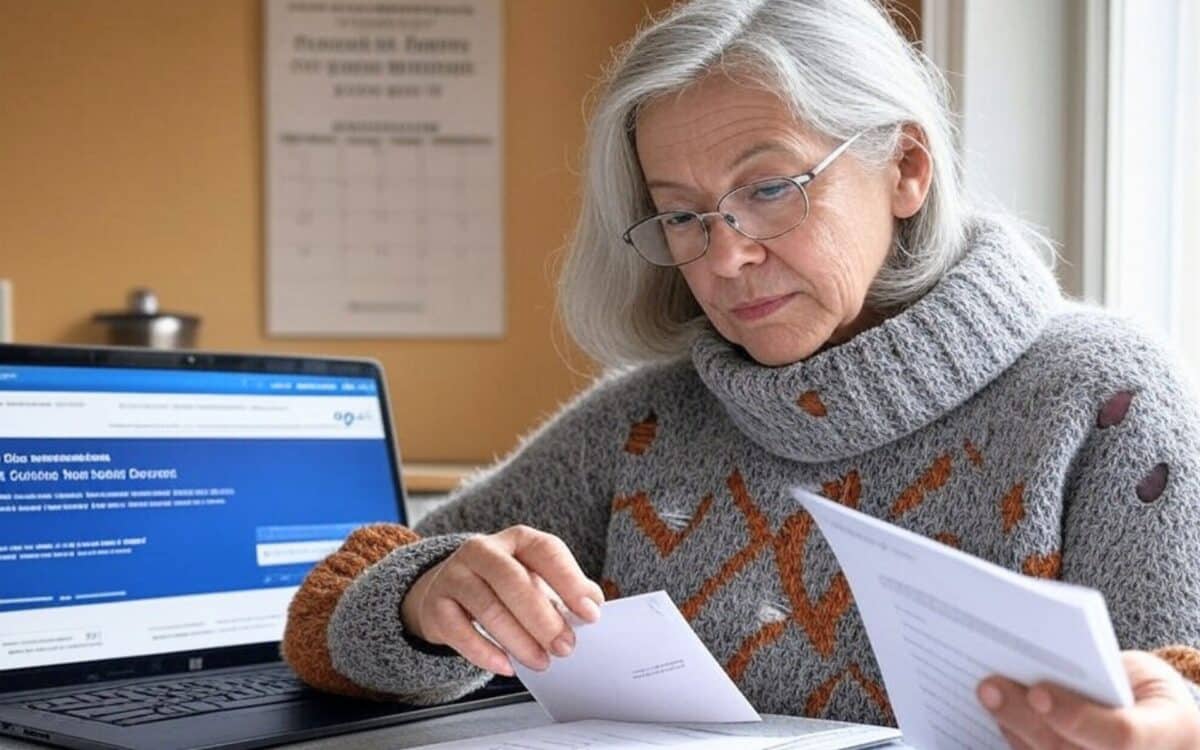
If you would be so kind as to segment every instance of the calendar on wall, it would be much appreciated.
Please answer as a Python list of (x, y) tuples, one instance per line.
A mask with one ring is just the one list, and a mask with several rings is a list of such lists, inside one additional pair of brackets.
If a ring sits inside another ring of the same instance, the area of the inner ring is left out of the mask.
[(267, 333), (297, 336), (498, 337), (504, 333), (501, 116), (501, 0), (265, 0), (265, 202)]

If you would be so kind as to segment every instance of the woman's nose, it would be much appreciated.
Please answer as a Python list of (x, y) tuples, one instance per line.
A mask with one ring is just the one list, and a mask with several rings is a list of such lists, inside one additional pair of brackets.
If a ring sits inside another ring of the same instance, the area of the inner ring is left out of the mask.
[(712, 217), (709, 226), (709, 246), (707, 254), (708, 264), (717, 275), (731, 277), (738, 275), (745, 267), (761, 263), (766, 254), (766, 249), (763, 245), (739, 232), (734, 226), (736, 222), (733, 216), (726, 214)]

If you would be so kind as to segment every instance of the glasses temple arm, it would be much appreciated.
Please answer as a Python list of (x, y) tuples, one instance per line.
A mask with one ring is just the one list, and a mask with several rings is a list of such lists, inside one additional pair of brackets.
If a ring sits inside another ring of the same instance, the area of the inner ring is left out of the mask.
[(860, 131), (840, 145), (829, 154), (819, 163), (810, 170), (806, 175), (810, 180), (816, 177), (834, 161), (838, 157), (848, 149), (857, 139), (863, 135), (867, 131)]

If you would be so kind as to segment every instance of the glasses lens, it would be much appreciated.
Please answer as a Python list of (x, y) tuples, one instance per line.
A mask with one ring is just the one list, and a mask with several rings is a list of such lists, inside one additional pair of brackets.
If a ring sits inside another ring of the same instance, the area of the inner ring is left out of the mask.
[(629, 240), (639, 255), (652, 264), (663, 266), (675, 266), (694, 260), (702, 255), (706, 248), (707, 239), (703, 222), (699, 215), (689, 212), (671, 212), (657, 215), (644, 220), (633, 226), (628, 233)]
[(717, 209), (721, 212), (736, 217), (738, 229), (745, 235), (754, 239), (769, 239), (783, 234), (799, 225), (807, 217), (809, 206), (807, 196), (803, 188), (794, 181), (783, 178), (776, 178), (746, 185), (728, 194)]

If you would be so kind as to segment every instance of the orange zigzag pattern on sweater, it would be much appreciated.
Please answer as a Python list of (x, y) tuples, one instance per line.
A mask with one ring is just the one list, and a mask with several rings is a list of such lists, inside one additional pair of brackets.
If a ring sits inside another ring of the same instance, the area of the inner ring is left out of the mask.
[[(789, 621), (802, 627), (817, 653), (828, 657), (836, 646), (836, 625), (851, 603), (850, 587), (840, 570), (814, 605), (803, 583), (803, 554), (814, 525), (812, 517), (804, 510), (785, 518), (778, 532), (772, 533), (769, 522), (749, 493), (740, 472), (736, 470), (726, 480), (734, 502), (746, 520), (750, 541), (722, 564), (717, 572), (701, 584), (700, 589), (683, 603), (679, 609), (689, 621), (695, 618), (711, 597), (767, 549), (771, 549), (791, 611)], [(614, 500), (613, 511), (630, 509), (634, 522), (666, 557), (699, 524), (711, 505), (712, 496), (707, 496), (697, 509), (687, 527), (679, 532), (670, 531), (654, 509), (644, 492), (633, 496)], [(779, 638), (786, 628), (787, 620), (766, 625), (742, 643), (726, 667), (735, 680), (739, 678), (757, 650)], [(825, 485), (824, 490), (835, 499), (856, 508), (861, 487), (857, 473), (852, 471), (843, 480)]]
[(631, 496), (615, 498), (612, 505), (613, 513), (629, 509), (636, 524), (656, 546), (662, 556), (668, 556), (702, 522), (713, 502), (712, 495), (704, 497), (685, 527), (679, 531), (673, 531), (661, 518), (653, 506), (645, 492), (639, 492)]
[[(717, 573), (707, 579), (679, 608), (687, 620), (693, 620), (712, 596), (770, 547), (791, 611), (789, 617), (764, 624), (741, 643), (724, 667), (734, 681), (740, 680), (757, 651), (779, 640), (793, 623), (803, 629), (814, 649), (827, 659), (836, 648), (836, 626), (853, 601), (844, 573), (838, 572), (814, 605), (804, 585), (803, 555), (815, 522), (805, 510), (787, 517), (774, 534), (769, 522), (748, 491), (740, 471), (735, 469), (726, 480), (734, 503), (745, 518), (750, 541), (722, 563)], [(614, 499), (613, 512), (629, 510), (635, 523), (666, 558), (702, 523), (713, 503), (712, 495), (705, 496), (683, 529), (674, 532), (662, 520), (645, 492)], [(893, 519), (918, 507), (929, 494), (945, 486), (953, 469), (951, 454), (939, 455), (920, 477), (901, 492), (889, 509)], [(883, 688), (866, 677), (856, 663), (817, 686), (806, 701), (806, 715), (814, 716), (822, 712), (836, 687), (848, 674), (889, 717), (892, 712)], [(861, 496), (861, 476), (853, 469), (842, 478), (822, 484), (822, 494), (853, 509), (858, 507)], [(977, 467), (983, 463), (983, 455), (969, 442), (963, 445), (971, 464)], [(958, 538), (947, 533), (938, 535), (940, 541), (957, 546)], [(609, 582), (615, 594), (616, 582)]]
[(815, 689), (809, 696), (805, 705), (805, 714), (809, 716), (818, 716), (823, 712), (837, 685), (848, 675), (861, 686), (873, 702), (877, 704), (888, 719), (889, 723), (894, 724), (895, 720), (885, 691), (879, 684), (866, 677), (857, 663), (851, 663), (848, 668), (832, 676)]

